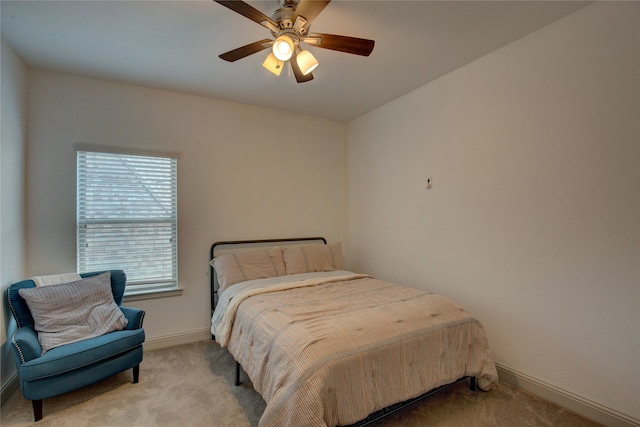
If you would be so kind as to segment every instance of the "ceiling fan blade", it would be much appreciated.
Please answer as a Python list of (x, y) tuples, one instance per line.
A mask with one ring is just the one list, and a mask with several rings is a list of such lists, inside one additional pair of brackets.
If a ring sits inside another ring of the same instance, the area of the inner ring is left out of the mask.
[(264, 39), (241, 47), (219, 55), (220, 58), (229, 62), (234, 62), (245, 57), (250, 55), (261, 51), (269, 47), (269, 46), (273, 41), (270, 39)]
[(353, 54), (364, 56), (369, 56), (374, 48), (375, 41), (371, 40), (346, 36), (335, 35), (319, 33), (313, 33), (306, 37), (302, 40), (312, 46)]
[(307, 73), (309, 74), (304, 75), (298, 66), (296, 58), (297, 58), (297, 54), (294, 53), (294, 54), (289, 61), (290, 64), (297, 82), (300, 83), (309, 82), (307, 81), (313, 80), (314, 77), (313, 77), (312, 73)]
[(279, 28), (278, 23), (263, 13), (244, 2), (240, 0), (213, 0), (216, 2), (242, 15), (267, 28), (272, 29), (272, 27)]
[(317, 17), (328, 4), (332, 0), (301, 0), (296, 7), (294, 15), (292, 21), (294, 22), (299, 15), (306, 19), (306, 26), (309, 26), (313, 20)]

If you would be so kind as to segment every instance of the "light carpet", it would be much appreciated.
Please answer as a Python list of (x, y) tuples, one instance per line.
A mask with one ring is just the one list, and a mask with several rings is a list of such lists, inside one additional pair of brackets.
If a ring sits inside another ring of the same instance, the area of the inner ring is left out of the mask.
[[(167, 426), (189, 427), (193, 426), (232, 427), (257, 426), (265, 404), (244, 373), (241, 378), (244, 383), (237, 387), (233, 385), (234, 361), (230, 354), (210, 340), (181, 346), (145, 352), (140, 371), (140, 383), (133, 384), (130, 370), (83, 389), (44, 401), (43, 420), (34, 425), (31, 402), (25, 400), (18, 389), (1, 408), (0, 422), (1, 426), (74, 427)], [(418, 427), (427, 426), (442, 427), (465, 426), (487, 427), (502, 426), (556, 426), (593, 427), (601, 425), (502, 381), (489, 392), (471, 392), (461, 383), (375, 423), (374, 427)]]

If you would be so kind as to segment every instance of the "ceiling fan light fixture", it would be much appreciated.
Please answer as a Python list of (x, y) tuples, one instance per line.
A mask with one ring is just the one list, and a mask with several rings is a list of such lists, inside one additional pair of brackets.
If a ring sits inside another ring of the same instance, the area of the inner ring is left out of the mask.
[(278, 0), (280, 7), (270, 17), (242, 0), (213, 0), (217, 3), (262, 26), (270, 31), (273, 38), (260, 40), (219, 55), (222, 60), (233, 62), (271, 47), (271, 53), (262, 65), (275, 75), (280, 75), (285, 62), (289, 61), (292, 71), (297, 83), (309, 82), (314, 79), (312, 72), (318, 65), (317, 59), (309, 52), (302, 50), (301, 43), (306, 43), (314, 47), (361, 56), (370, 56), (376, 41), (362, 38), (322, 33), (310, 33), (310, 25), (332, 0)]
[(299, 68), (303, 75), (307, 75), (317, 68), (319, 64), (316, 58), (309, 51), (305, 50), (301, 50), (296, 56), (296, 60)]
[(273, 53), (278, 60), (282, 61), (286, 61), (290, 59), (293, 54), (294, 48), (294, 43), (292, 39), (287, 34), (280, 35), (274, 42), (272, 49)]
[(266, 69), (275, 75), (279, 76), (283, 68), (284, 62), (280, 60), (272, 53), (270, 53), (265, 60), (262, 65)]

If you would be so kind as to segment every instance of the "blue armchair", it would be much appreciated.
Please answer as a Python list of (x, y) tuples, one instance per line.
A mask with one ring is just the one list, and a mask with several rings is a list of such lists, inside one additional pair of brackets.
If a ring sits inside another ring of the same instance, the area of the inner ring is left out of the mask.
[[(16, 323), (9, 321), (7, 335), (14, 353), (21, 391), (25, 399), (32, 401), (35, 421), (42, 419), (42, 405), (43, 399), (63, 394), (86, 386), (133, 367), (133, 383), (137, 383), (139, 378), (139, 366), (143, 357), (143, 345), (145, 334), (142, 325), (145, 312), (139, 309), (120, 306), (126, 285), (126, 276), (123, 270), (111, 270), (111, 288), (115, 302), (120, 308), (128, 321), (125, 329), (53, 348), (43, 354), (37, 333), (34, 328), (34, 319), (25, 300), (19, 294), (19, 289), (36, 287), (33, 280), (26, 280), (13, 284), (7, 288), (6, 299)], [(82, 278), (98, 275), (103, 272), (81, 274)]]

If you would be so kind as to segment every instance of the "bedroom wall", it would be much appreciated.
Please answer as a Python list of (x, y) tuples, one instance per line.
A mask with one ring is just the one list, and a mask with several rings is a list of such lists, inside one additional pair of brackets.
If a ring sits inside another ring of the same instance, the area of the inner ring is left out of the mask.
[(32, 275), (75, 271), (75, 209), (76, 165), (75, 142), (132, 147), (181, 153), (178, 168), (179, 285), (185, 290), (181, 296), (127, 303), (147, 310), (145, 325), (147, 343), (191, 341), (210, 337), (208, 251), (213, 241), (238, 239), (322, 235), (332, 242), (346, 241), (346, 127), (343, 123), (183, 94), (39, 70), (31, 70), (28, 114), (27, 185), (27, 274)]
[[(1, 99), (0, 118), (1, 125), (0, 164), (0, 284), (3, 296), (4, 291), (10, 284), (22, 279), (25, 273), (25, 224), (24, 220), (25, 204), (25, 156), (27, 119), (26, 118), (28, 71), (24, 63), (4, 41), (0, 38), (0, 95)], [(2, 390), (2, 397), (6, 396), (5, 390), (10, 380), (16, 373), (11, 350), (7, 344), (6, 327), (10, 314), (3, 298), (0, 304), (0, 357), (2, 361), (0, 365)]]
[[(552, 390), (632, 423), (640, 423), (640, 81), (640, 5), (636, 2), (598, 2), (453, 72), (348, 124), (349, 257), (352, 269), (440, 293), (453, 298), (484, 323), (497, 361), (506, 369)], [(427, 177), (432, 177), (433, 189), (425, 189)]]

